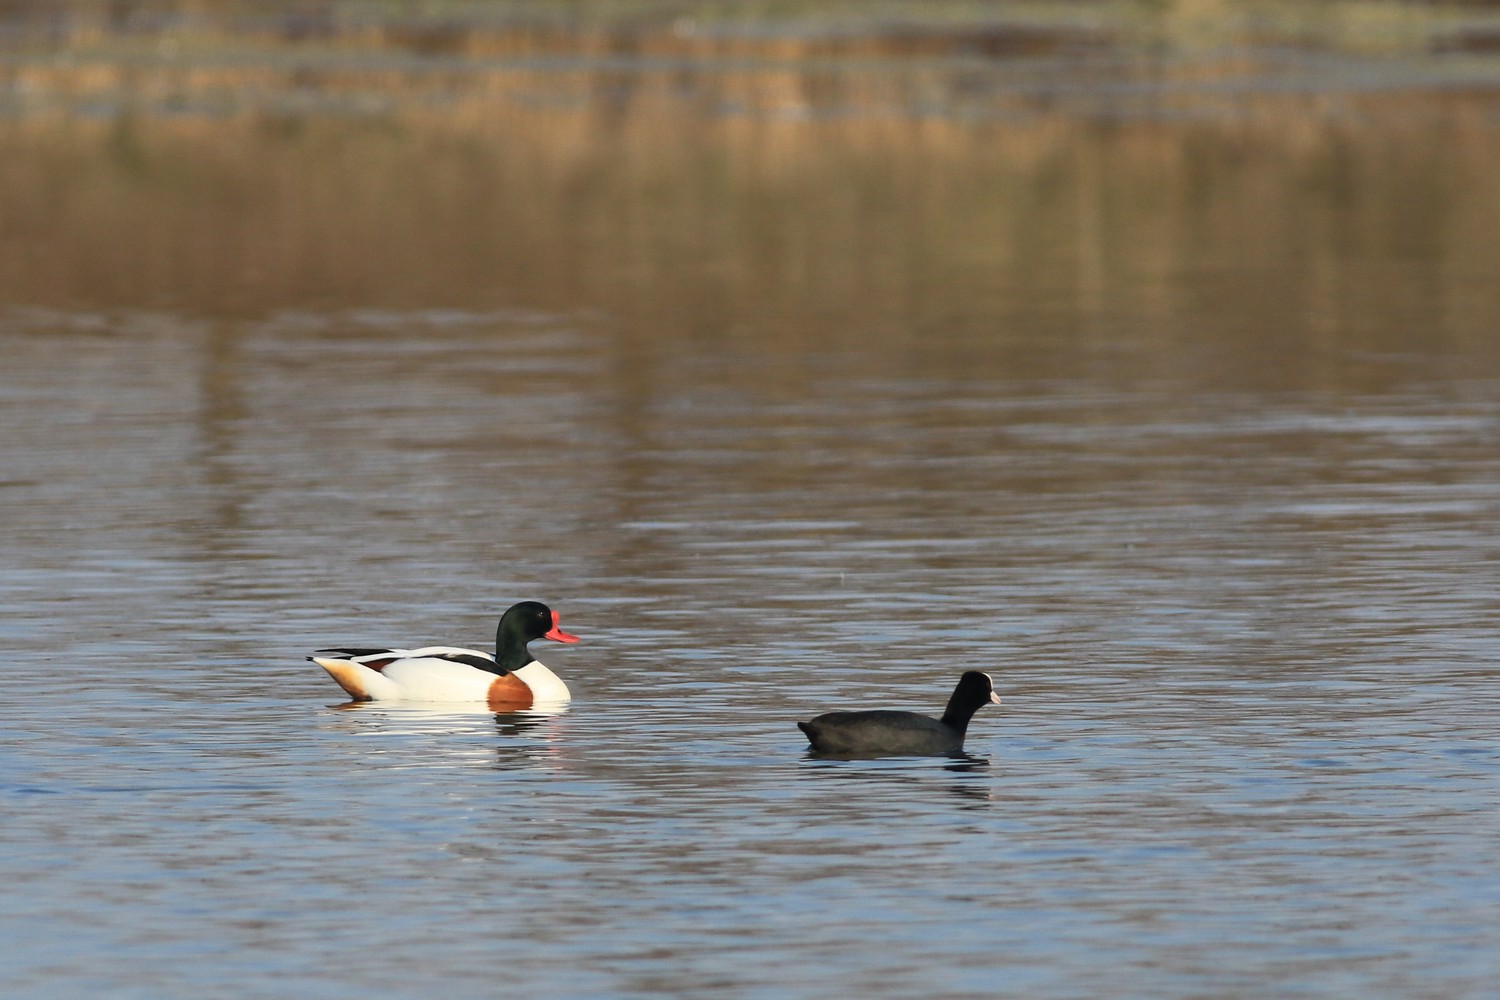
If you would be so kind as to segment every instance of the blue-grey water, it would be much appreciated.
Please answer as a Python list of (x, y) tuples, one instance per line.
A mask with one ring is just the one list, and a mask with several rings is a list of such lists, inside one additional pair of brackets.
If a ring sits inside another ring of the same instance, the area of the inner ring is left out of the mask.
[[(1017, 997), (1494, 997), (1500, 976), (1500, 632), (1500, 306), (1494, 116), (1410, 105), (1367, 119), (1316, 101), (1225, 121), (985, 117), (888, 106), (883, 65), (868, 117), (634, 104), (611, 85), (582, 100), (560, 79), (499, 80), (409, 117), (198, 115), (137, 66), (145, 114), (79, 110), (87, 59), (77, 79), (27, 78), (0, 166), (0, 993), (7, 997)], [(348, 704), (307, 653), (328, 644), (487, 644), (506, 605), (546, 600), (581, 643), (534, 645), (576, 695), (556, 716)], [(815, 759), (794, 723), (833, 708), (940, 710), (961, 670), (989, 670), (1004, 701), (975, 717), (964, 758)], [(813, 74), (802, 97), (858, 106), (857, 74), (829, 92)], [(684, 106), (732, 78), (708, 73), (666, 91)], [(508, 100), (542, 85), (573, 96), (556, 107)]]
[[(1107, 369), (1085, 354), (1053, 378), (1017, 379), (983, 366), (906, 378), (891, 357), (817, 346), (779, 356), (688, 349), (656, 365), (650, 397), (615, 383), (609, 331), (598, 320), (528, 315), (285, 316), (218, 330), (158, 316), (101, 317), (86, 331), (50, 315), (12, 314), (4, 324), (5, 517), (3, 971), (11, 996), (685, 995), (774, 996), (1484, 996), (1494, 987), (1500, 756), (1494, 712), (1500, 381), (1466, 371), (1463, 357), (1371, 360), (1393, 376), (1377, 390), (1219, 389), (1183, 378), (1131, 379), (1156, 349), (1127, 341)], [(327, 642), (487, 641), (500, 608), (527, 596), (551, 601), (582, 643), (536, 650), (575, 687), (576, 702), (556, 717), (338, 706), (342, 695), (303, 655)], [(883, 705), (938, 710), (959, 670), (991, 670), (1005, 702), (975, 718), (966, 760), (811, 760), (793, 722), (827, 708)]]

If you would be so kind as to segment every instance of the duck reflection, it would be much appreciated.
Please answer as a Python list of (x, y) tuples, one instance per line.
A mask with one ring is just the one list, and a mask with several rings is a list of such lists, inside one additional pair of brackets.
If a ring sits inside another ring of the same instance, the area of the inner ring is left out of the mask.
[(494, 722), (497, 735), (502, 738), (495, 751), (494, 767), (501, 770), (530, 769), (543, 768), (547, 770), (566, 769), (567, 756), (558, 721), (568, 708), (564, 705), (555, 710), (539, 710), (535, 707), (519, 711), (495, 713)]
[[(556, 721), (568, 711), (568, 704), (541, 705), (522, 710), (496, 712), (483, 705), (466, 703), (417, 705), (388, 702), (352, 701), (329, 706), (344, 723), (342, 727), (351, 732), (377, 730), (380, 735), (412, 738), (430, 742), (422, 757), (429, 762), (452, 762), (455, 756), (492, 762), (491, 766), (501, 769), (536, 768), (556, 769), (564, 757)], [(493, 754), (476, 746), (476, 740), (489, 745), (495, 739)]]
[(427, 720), (490, 717), (520, 726), (530, 719), (533, 726), (538, 720), (564, 715), (570, 706), (566, 702), (537, 704), (526, 709), (498, 712), (481, 702), (425, 703), (382, 702), (365, 700), (359, 700), (329, 705), (330, 710), (341, 712), (364, 712), (394, 719)]

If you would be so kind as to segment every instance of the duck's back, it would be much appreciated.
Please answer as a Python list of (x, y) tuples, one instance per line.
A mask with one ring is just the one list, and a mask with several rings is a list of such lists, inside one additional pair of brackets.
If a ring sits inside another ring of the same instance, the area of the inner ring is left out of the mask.
[(936, 719), (911, 712), (891, 710), (869, 710), (828, 713), (797, 725), (807, 736), (816, 751), (831, 753), (929, 754), (955, 751), (962, 748), (964, 734)]

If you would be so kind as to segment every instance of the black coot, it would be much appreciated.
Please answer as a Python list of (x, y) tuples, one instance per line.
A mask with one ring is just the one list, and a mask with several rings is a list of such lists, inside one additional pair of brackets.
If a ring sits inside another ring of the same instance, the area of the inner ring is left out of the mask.
[(821, 715), (808, 722), (799, 722), (798, 726), (807, 736), (814, 750), (821, 753), (920, 754), (944, 754), (962, 750), (968, 724), (975, 712), (986, 704), (1000, 703), (989, 675), (979, 671), (968, 671), (961, 676), (941, 720), (912, 712), (885, 710), (834, 712)]

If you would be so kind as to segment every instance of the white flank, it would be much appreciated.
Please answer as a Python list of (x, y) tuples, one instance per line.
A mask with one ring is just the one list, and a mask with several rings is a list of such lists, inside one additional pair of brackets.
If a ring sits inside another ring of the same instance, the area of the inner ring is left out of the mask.
[(384, 679), (392, 684), (397, 693), (390, 695), (370, 694), (377, 699), (392, 698), (409, 701), (442, 702), (486, 701), (490, 687), (497, 675), (468, 665), (437, 658), (420, 657), (398, 660), (386, 666), (382, 672)]
[(533, 660), (525, 666), (515, 671), (515, 676), (526, 684), (532, 690), (534, 702), (538, 704), (566, 702), (571, 700), (571, 693), (566, 684), (554, 673), (539, 661)]

